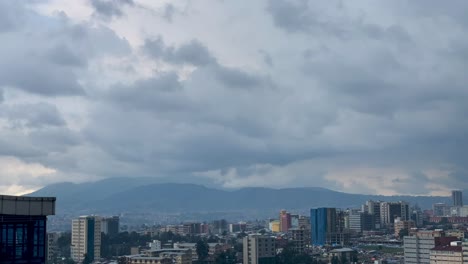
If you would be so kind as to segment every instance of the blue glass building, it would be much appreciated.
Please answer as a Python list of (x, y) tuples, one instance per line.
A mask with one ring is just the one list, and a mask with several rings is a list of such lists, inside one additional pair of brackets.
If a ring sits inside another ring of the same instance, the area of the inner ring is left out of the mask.
[(24, 197), (8, 196), (0, 195), (0, 264), (44, 264), (46, 259), (46, 225), (47, 215), (51, 215), (55, 214), (55, 198)]
[(310, 209), (310, 223), (312, 235), (311, 233), (311, 240), (312, 238), (311, 244), (317, 246), (322, 246), (326, 244), (327, 232), (329, 229), (327, 225), (328, 221), (329, 210), (331, 210), (331, 208), (318, 208), (314, 209)]

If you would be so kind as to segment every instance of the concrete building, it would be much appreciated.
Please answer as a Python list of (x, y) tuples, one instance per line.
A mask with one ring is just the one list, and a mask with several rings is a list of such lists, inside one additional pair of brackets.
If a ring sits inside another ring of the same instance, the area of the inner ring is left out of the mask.
[(316, 209), (311, 209), (311, 244), (319, 246), (328, 245), (339, 245), (343, 246), (349, 243), (349, 233), (345, 232), (344, 225), (344, 212), (339, 212), (334, 208), (318, 208)]
[(411, 220), (405, 221), (407, 220), (400, 220), (400, 218), (397, 218), (394, 223), (394, 233), (396, 237), (399, 237), (402, 230), (407, 230), (409, 233), (410, 229), (411, 229), (416, 227), (415, 222)]
[(191, 230), (190, 231), (190, 226), (186, 225), (166, 225), (159, 230), (162, 232), (171, 232), (174, 234), (180, 235), (183, 236), (190, 234)]
[(280, 221), (278, 220), (272, 220), (274, 221), (270, 221), (269, 225), (269, 229), (273, 232), (276, 232), (274, 233), (280, 232)]
[(461, 190), (453, 190), (452, 192), (452, 196), (453, 206), (455, 206), (459, 207), (463, 206), (463, 194)]
[(291, 233), (291, 241), (296, 252), (303, 252), (307, 249), (310, 244), (310, 230), (305, 228), (306, 227), (303, 227), (299, 228), (292, 228), (288, 231)]
[(304, 216), (299, 216), (299, 221), (298, 219), (299, 224), (298, 227), (300, 228), (304, 228), (310, 230), (310, 217)]
[(247, 225), (245, 222), (238, 222), (240, 223), (229, 224), (229, 231), (232, 233), (241, 232), (246, 231)]
[(120, 224), (119, 226), (120, 219), (119, 221), (119, 216), (114, 216), (110, 217), (105, 217), (101, 218), (101, 232), (105, 234), (110, 236), (114, 236), (118, 234), (120, 229)]
[(138, 254), (120, 257), (119, 260), (119, 264), (140, 264), (144, 263), (151, 264), (192, 264), (192, 250), (188, 249), (162, 249), (160, 250), (151, 250), (143, 251), (142, 254)]
[(283, 232), (288, 232), (289, 228), (291, 228), (292, 224), (291, 214), (285, 210), (281, 210), (279, 217), (280, 225), (280, 231)]
[(449, 216), (451, 215), (450, 208), (452, 208), (444, 203), (436, 203), (434, 204), (433, 205), (433, 215), (436, 216)]
[(0, 264), (22, 263), (35, 264), (46, 264), (46, 249), (47, 245), (46, 236), (46, 229), (47, 215), (55, 215), (55, 204), (56, 198), (50, 197), (34, 197), (12, 196), (0, 195)]
[(444, 232), (439, 230), (434, 231), (418, 231), (413, 236), (404, 236), (404, 248), (405, 264), (418, 264), (422, 263), (429, 264), (430, 262), (430, 250), (436, 247), (450, 245), (450, 242), (457, 241), (457, 237), (446, 237)]
[(333, 258), (337, 258), (340, 264), (341, 263), (355, 263), (355, 261), (357, 258), (357, 252), (354, 250), (350, 248), (341, 248), (337, 249), (334, 249), (329, 252), (329, 263), (333, 263), (332, 260)]
[(379, 230), (381, 227), (380, 219), (381, 219), (380, 213), (381, 203), (380, 201), (376, 201), (368, 200), (365, 205), (362, 206), (363, 212), (367, 212), (370, 216), (371, 215), (373, 223), (372, 225), (372, 229), (370, 230)]
[(403, 221), (409, 220), (410, 216), (408, 203), (400, 201), (401, 202), (382, 202), (380, 208), (380, 218), (381, 226), (384, 227), (393, 227), (394, 222), (397, 217), (398, 217)]
[(157, 240), (154, 240), (148, 244), (149, 248), (152, 250), (160, 250), (162, 248), (161, 241)]
[(437, 246), (430, 250), (430, 264), (463, 264), (464, 262), (463, 254), (462, 249), (461, 242), (459, 241), (457, 242), (453, 242), (452, 241), (450, 245), (441, 246)]
[(243, 264), (276, 264), (276, 242), (274, 237), (265, 236), (254, 234), (243, 238)]
[(101, 239), (101, 218), (97, 216), (83, 216), (72, 220), (72, 226), (71, 249), (71, 256), (74, 261), (78, 263), (82, 263), (86, 256), (91, 260), (96, 260), (100, 259)]
[(228, 231), (228, 222), (224, 219), (220, 219), (222, 220), (217, 220), (213, 221), (212, 230), (213, 233), (216, 234), (221, 234)]
[(369, 231), (374, 229), (374, 226), (373, 219), (372, 215), (367, 212), (362, 212), (361, 210), (357, 209), (351, 209), (349, 212), (348, 217), (349, 227), (348, 225), (349, 230), (355, 233), (361, 233), (364, 231)]
[(54, 261), (58, 256), (58, 247), (57, 242), (61, 235), (61, 233), (57, 232), (50, 232), (52, 233), (47, 233), (47, 260), (50, 262), (54, 262)]
[(298, 228), (299, 226), (299, 217), (301, 217), (297, 214), (291, 214), (291, 228)]

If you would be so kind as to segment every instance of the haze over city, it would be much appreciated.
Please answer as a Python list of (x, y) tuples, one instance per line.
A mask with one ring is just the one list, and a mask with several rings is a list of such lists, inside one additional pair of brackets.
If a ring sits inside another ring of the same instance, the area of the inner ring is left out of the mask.
[(239, 0), (234, 1), (152, 0), (21, 0), (0, 2), (0, 194), (26, 194), (53, 183), (66, 182), (79, 183), (119, 177), (153, 177), (165, 182), (192, 183), (230, 190), (245, 187), (321, 187), (349, 193), (393, 195), (449, 195), (452, 189), (467, 189), (468, 155), (468, 100), (467, 75), (468, 34), (467, 1), (457, 0), (447, 2), (432, 0), (361, 1)]

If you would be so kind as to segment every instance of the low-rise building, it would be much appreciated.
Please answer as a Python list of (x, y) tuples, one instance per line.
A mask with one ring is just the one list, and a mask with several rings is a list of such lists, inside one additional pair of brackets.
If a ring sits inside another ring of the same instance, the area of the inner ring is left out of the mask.
[(356, 261), (357, 257), (357, 253), (355, 250), (348, 248), (338, 248), (340, 249), (335, 249), (330, 251), (329, 253), (330, 263), (333, 263), (333, 258), (337, 258), (340, 264), (341, 263), (352, 263)]
[(409, 234), (409, 230), (416, 227), (415, 222), (411, 220), (405, 221), (407, 220), (400, 220), (400, 218), (398, 218), (395, 220), (394, 227), (394, 232), (395, 236), (399, 237), (400, 236), (400, 232), (404, 230), (407, 230)]
[(430, 263), (430, 250), (436, 247), (450, 245), (451, 242), (459, 240), (455, 237), (446, 237), (444, 232), (439, 230), (434, 231), (418, 231), (413, 236), (404, 236), (404, 248), (405, 264), (411, 264)]
[(139, 264), (143, 263), (154, 264), (192, 264), (192, 250), (188, 249), (161, 249), (159, 250), (146, 250), (142, 252), (142, 254), (124, 256), (119, 258), (119, 264)]
[(460, 264), (464, 263), (461, 242), (458, 245), (457, 242), (453, 242), (449, 245), (443, 246), (437, 246), (430, 250), (430, 264)]

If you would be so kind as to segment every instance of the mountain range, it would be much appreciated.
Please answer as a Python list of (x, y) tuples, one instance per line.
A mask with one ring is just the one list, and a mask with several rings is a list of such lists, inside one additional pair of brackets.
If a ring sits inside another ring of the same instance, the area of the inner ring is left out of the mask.
[(279, 210), (283, 208), (290, 210), (305, 210), (310, 208), (319, 207), (357, 208), (367, 200), (398, 201), (402, 200), (413, 204), (417, 204), (424, 209), (430, 209), (433, 203), (441, 202), (450, 203), (450, 197), (435, 196), (390, 196), (355, 194), (344, 193), (316, 187), (290, 188), (275, 189), (255, 187), (232, 190), (226, 190), (206, 187), (201, 185), (176, 183), (160, 183), (151, 178), (113, 178), (104, 180), (79, 184), (71, 183), (59, 183), (50, 185), (28, 195), (31, 196), (52, 196), (57, 197), (57, 214), (63, 214), (106, 213), (110, 214), (121, 213), (138, 213), (155, 211), (172, 213), (189, 212), (223, 212), (249, 210)]

